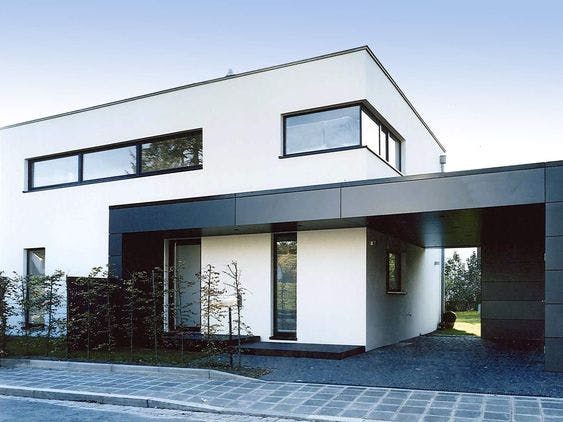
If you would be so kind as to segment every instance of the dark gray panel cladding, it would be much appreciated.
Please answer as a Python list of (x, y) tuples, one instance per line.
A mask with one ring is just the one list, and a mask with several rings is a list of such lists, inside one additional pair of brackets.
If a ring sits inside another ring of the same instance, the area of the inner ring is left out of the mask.
[(544, 203), (544, 168), (468, 175), (430, 179), (403, 181), (392, 183), (383, 183), (370, 185), (348, 186), (342, 188), (342, 217), (350, 217), (407, 213), (460, 209), (467, 209), (539, 203)]
[(553, 304), (547, 303), (545, 306), (545, 333), (546, 337), (559, 337), (563, 338), (563, 304)]
[(481, 250), (482, 272), (482, 338), (534, 340), (542, 339), (544, 332), (544, 307), (543, 298), (545, 277), (544, 264), (544, 211), (542, 206), (540, 212), (523, 219), (520, 215), (498, 214), (495, 219), (490, 219), (484, 227)]
[(236, 203), (236, 224), (241, 225), (286, 222), (340, 218), (340, 188), (327, 189), (298, 192), (238, 197)]
[(110, 233), (109, 238), (109, 255), (121, 255), (122, 253), (122, 234), (120, 233)]
[(507, 301), (536, 301), (541, 302), (544, 298), (544, 282), (532, 282), (522, 281), (517, 283), (511, 282), (486, 282), (482, 283), (482, 296), (486, 298), (502, 298)]
[(545, 294), (545, 301), (548, 303), (563, 303), (563, 271), (546, 271)]
[(563, 372), (563, 338), (545, 338), (545, 370), (550, 371), (554, 371)]
[(563, 201), (563, 166), (548, 166), (546, 169), (546, 202), (552, 202)]
[(546, 237), (546, 245), (545, 270), (563, 270), (563, 237)]
[(544, 337), (544, 321), (540, 320), (498, 320), (481, 318), (481, 332), (482, 338), (488, 339), (509, 340), (519, 339), (543, 341)]
[(109, 256), (108, 263), (109, 271), (112, 276), (118, 277), (122, 277), (123, 274), (122, 257), (121, 255), (111, 255), (113, 256)]
[(110, 208), (110, 233), (126, 233), (197, 228), (231, 226), (235, 225), (235, 199), (227, 199), (205, 200), (185, 202), (169, 203), (154, 205), (114, 208)]
[(563, 236), (563, 202), (559, 202), (555, 203), (546, 203), (546, 236)]
[(521, 319), (526, 320), (539, 320), (543, 321), (544, 317), (544, 306), (541, 300), (535, 301), (521, 301), (505, 300), (504, 299), (495, 301), (489, 300), (482, 300), (482, 316), (487, 319), (494, 319), (517, 320)]

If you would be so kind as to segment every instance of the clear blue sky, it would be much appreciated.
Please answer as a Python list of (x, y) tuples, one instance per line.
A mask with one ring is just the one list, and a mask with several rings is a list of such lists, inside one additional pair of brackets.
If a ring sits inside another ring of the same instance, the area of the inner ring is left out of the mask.
[(449, 170), (549, 160), (563, 160), (563, 1), (479, 1), (293, 1), (102, 1), (0, 0), (0, 126), (179, 85), (225, 75), (229, 67), (238, 72), (281, 63), (366, 44), (372, 48), (448, 149)]

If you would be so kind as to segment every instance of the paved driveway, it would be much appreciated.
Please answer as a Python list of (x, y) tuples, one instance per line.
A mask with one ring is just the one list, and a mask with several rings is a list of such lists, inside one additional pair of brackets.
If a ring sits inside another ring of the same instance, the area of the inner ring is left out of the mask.
[(244, 365), (271, 368), (272, 372), (262, 379), (282, 381), (298, 381), (337, 384), (353, 384), (371, 386), (504, 394), (514, 394), (559, 397), (563, 397), (563, 373), (550, 373), (543, 370), (543, 354), (535, 350), (517, 350), (504, 348), (494, 343), (467, 336), (446, 337), (442, 336), (422, 336), (411, 340), (338, 361), (314, 359), (303, 359), (276, 357), (244, 356)]

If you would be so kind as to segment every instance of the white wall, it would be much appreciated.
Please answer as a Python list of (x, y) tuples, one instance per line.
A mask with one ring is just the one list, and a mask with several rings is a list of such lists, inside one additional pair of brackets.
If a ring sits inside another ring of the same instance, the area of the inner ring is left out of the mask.
[[(297, 232), (297, 342), (364, 345), (365, 335), (366, 253), (365, 255), (366, 228), (327, 230)], [(270, 234), (220, 236), (202, 238), (202, 265), (213, 264), (220, 271), (233, 260), (237, 261), (242, 273), (242, 283), (248, 290), (243, 315), (253, 334), (261, 336), (262, 341), (268, 341), (272, 334), (272, 247)], [(224, 282), (229, 282), (229, 278), (223, 273), (220, 278)]]
[(391, 84), (386, 76), (380, 71), (378, 66), (367, 54), (365, 58), (366, 66), (366, 98), (369, 102), (399, 133), (405, 140), (402, 146), (402, 166), (404, 174), (415, 174), (440, 172), (439, 156), (444, 153), (418, 118), (411, 118), (415, 115), (412, 110)]
[(366, 324), (365, 309), (366, 281), (366, 228), (361, 228), (326, 230), (298, 232), (297, 239), (297, 338), (299, 342), (364, 345)]
[[(91, 268), (107, 263), (109, 206), (122, 204), (195, 197), (218, 194), (395, 176), (395, 172), (366, 149), (360, 149), (281, 159), (283, 113), (345, 102), (368, 99), (391, 124), (406, 138), (405, 173), (435, 171), (438, 167), (438, 149), (413, 113), (365, 51), (352, 53), (199, 86), (22, 126), (0, 130), (0, 271), (24, 273), (24, 248), (46, 247), (46, 272), (51, 273), (56, 269), (78, 276), (87, 274)], [(25, 193), (25, 159), (195, 128), (203, 128), (204, 169), (200, 170)], [(365, 325), (365, 311), (358, 300), (361, 288), (356, 283), (365, 267), (360, 258), (350, 251), (359, 249), (359, 241), (348, 232), (342, 231), (346, 242), (341, 243), (338, 236), (320, 232), (300, 233), (302, 274), (298, 328), (299, 341), (318, 341), (330, 330), (334, 342), (362, 344), (359, 334)], [(237, 245), (227, 252), (217, 246), (207, 257), (220, 265), (242, 253), (256, 295), (261, 297), (257, 305), (256, 330), (264, 333), (270, 321), (263, 320), (263, 306), (270, 306), (270, 284), (264, 279), (270, 272), (270, 246), (263, 243), (269, 235), (252, 237), (241, 250)], [(330, 286), (342, 302), (337, 309), (330, 295), (319, 297), (314, 291)], [(337, 317), (313, 312), (313, 304), (339, 311)], [(202, 252), (219, 240), (208, 238), (203, 241)], [(321, 275), (315, 259), (331, 269)], [(356, 266), (352, 269), (345, 266), (351, 263)], [(343, 250), (342, 244), (351, 246)]]
[[(17, 127), (0, 130), (0, 219), (2, 226), (0, 241), (0, 269), (22, 271), (23, 248), (47, 247), (47, 272), (57, 268), (81, 275), (93, 266), (106, 263), (108, 211), (109, 205), (194, 197), (207, 195), (394, 176), (395, 172), (364, 148), (360, 149), (283, 159), (279, 159), (282, 142), (282, 113), (366, 98), (367, 52), (360, 51), (353, 53), (204, 85)], [(43, 191), (24, 193), (25, 162), (27, 158), (113, 143), (194, 128), (203, 128), (204, 169), (200, 170)], [(416, 119), (412, 113), (405, 112), (390, 119)], [(399, 96), (391, 90), (385, 96)]]
[(403, 252), (402, 271), (402, 284), (406, 295), (386, 294), (386, 257), (387, 249), (390, 244), (397, 245), (394, 241), (387, 236), (368, 228), (367, 243), (367, 256), (366, 349), (369, 350), (434, 331), (440, 319), (441, 300), (440, 271), (440, 249), (423, 249), (416, 246), (404, 243), (400, 244)]
[[(249, 326), (253, 334), (261, 336), (262, 341), (266, 340), (271, 336), (272, 306), (272, 292), (271, 269), (272, 265), (271, 240), (271, 234), (264, 234), (206, 237), (201, 239), (201, 258), (202, 268), (209, 264), (213, 265), (219, 273), (225, 270), (226, 265), (236, 260), (241, 273), (241, 282), (248, 291), (246, 295), (242, 315), (243, 319)], [(220, 278), (223, 283), (232, 283), (227, 275), (221, 273)], [(228, 331), (225, 324), (224, 332)]]

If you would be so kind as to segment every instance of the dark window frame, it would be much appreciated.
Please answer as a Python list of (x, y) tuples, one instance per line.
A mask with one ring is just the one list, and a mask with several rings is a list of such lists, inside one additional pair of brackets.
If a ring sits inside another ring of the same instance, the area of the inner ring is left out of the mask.
[[(392, 168), (401, 174), (403, 165), (402, 162), (402, 153), (404, 138), (382, 118), (378, 112), (365, 100), (343, 103), (286, 113), (282, 114), (282, 155), (278, 158), (287, 158), (317, 154), (336, 152), (362, 148), (366, 148), (380, 158)], [(355, 145), (307, 151), (295, 153), (287, 153), (287, 119), (293, 117), (317, 113), (327, 111), (352, 107), (359, 106), (359, 143)], [(400, 146), (399, 151), (399, 168), (395, 167), (394, 163), (390, 163), (388, 155), (389, 147), (389, 136), (386, 137), (386, 149), (384, 155), (381, 150), (374, 151), (365, 144), (362, 138), (362, 112), (363, 112), (395, 139), (399, 142)]]
[[(202, 138), (202, 152), (203, 150), (203, 128), (192, 129), (142, 138), (93, 147), (26, 159), (27, 165), (27, 189), (25, 192), (37, 191), (77, 186), (98, 183), (143, 177), (202, 169), (204, 164), (160, 170), (142, 172), (141, 167), (142, 153), (141, 155), (142, 144), (173, 139), (179, 136), (199, 133)], [(111, 150), (131, 146), (136, 146), (136, 160), (135, 173), (115, 176), (84, 180), (83, 177), (83, 162), (85, 154)], [(34, 186), (34, 163), (56, 159), (76, 156), (77, 161), (78, 175), (77, 181), (43, 186)]]
[[(386, 253), (386, 292), (392, 294), (405, 294), (403, 289), (402, 274), (402, 262), (403, 256), (402, 252), (395, 250), (388, 250)], [(391, 288), (390, 283), (390, 255), (397, 255), (396, 265), (398, 264), (397, 272), (398, 288)]]
[[(272, 326), (273, 334), (269, 339), (288, 340), (297, 341), (297, 332), (293, 333), (286, 333), (277, 331), (276, 317), (277, 313), (277, 291), (276, 287), (277, 279), (277, 243), (279, 238), (292, 236), (297, 244), (297, 232), (280, 232), (278, 233), (273, 233), (272, 240), (272, 295), (273, 301), (272, 310), (273, 308), (272, 317), (273, 317)], [(296, 298), (296, 309), (297, 307), (297, 296)]]
[[(25, 275), (26, 279), (31, 276), (30, 271), (30, 252), (42, 250), (46, 260), (46, 247), (35, 247), (33, 248), (28, 248), (24, 249), (25, 255)], [(31, 317), (30, 313), (31, 309), (28, 305), (24, 317), (25, 320), (23, 321), (25, 329), (34, 330), (40, 330), (45, 327), (45, 323), (35, 323), (31, 322)], [(29, 304), (30, 299), (29, 297), (30, 293), (29, 286), (26, 281), (25, 292), (26, 296), (26, 300)]]

